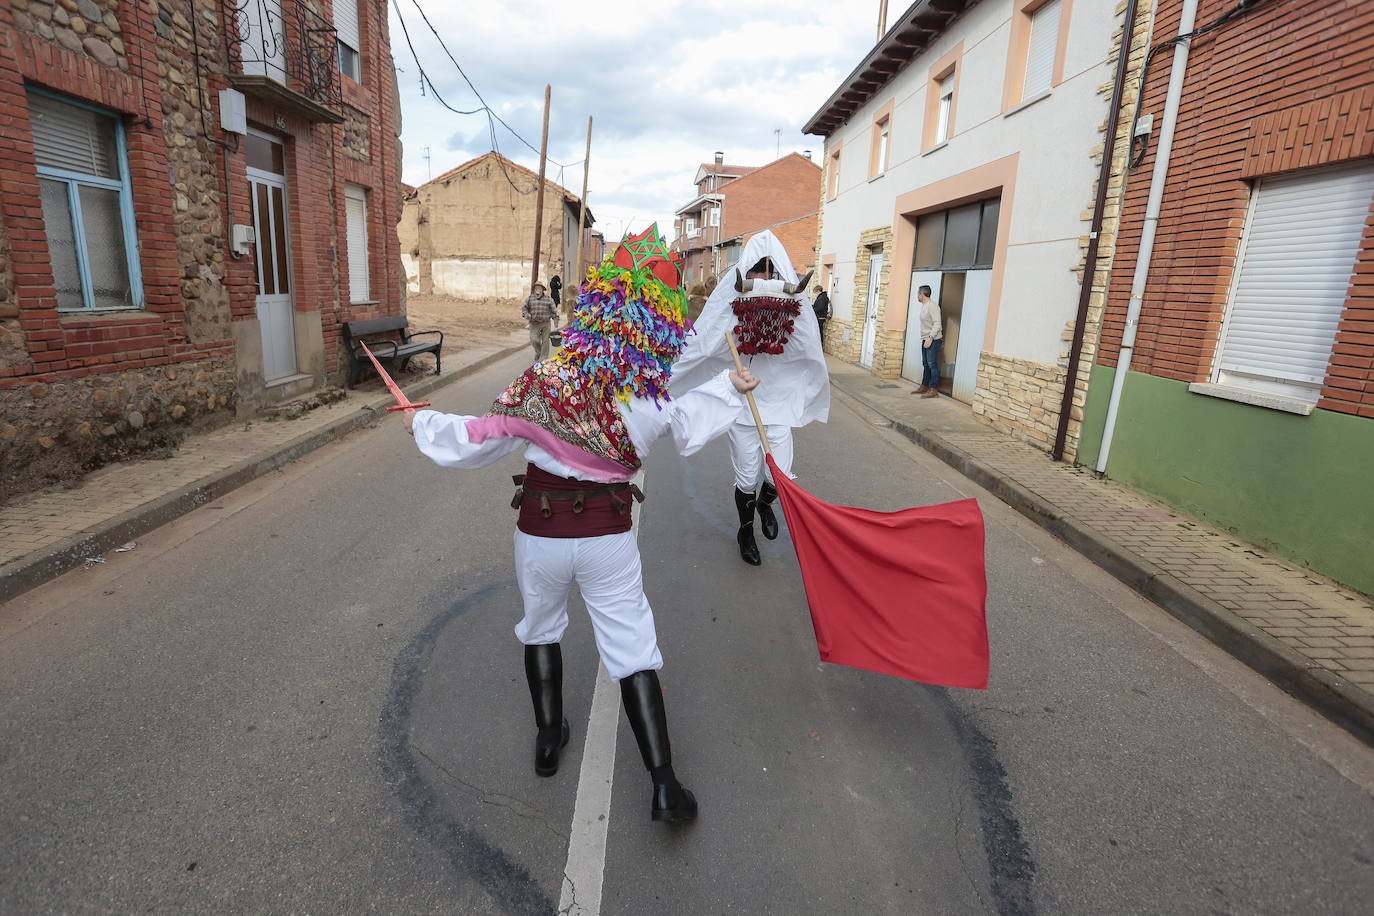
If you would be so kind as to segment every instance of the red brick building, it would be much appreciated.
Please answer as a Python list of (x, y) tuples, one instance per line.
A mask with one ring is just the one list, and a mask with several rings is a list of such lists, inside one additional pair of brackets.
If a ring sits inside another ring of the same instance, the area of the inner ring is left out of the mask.
[(703, 283), (709, 278), (718, 276), (735, 263), (745, 239), (768, 228), (780, 238), (799, 274), (814, 265), (820, 168), (804, 155), (792, 153), (762, 167), (733, 166), (723, 163), (723, 154), (717, 152), (715, 162), (701, 165), (696, 176), (697, 197), (677, 211), (673, 249), (685, 254), (685, 277), (689, 284)]
[[(1153, 117), (1149, 136), (1135, 144), (1121, 204), (1122, 218), (1088, 398), (1080, 461), (1370, 593), (1374, 591), (1369, 545), (1374, 542), (1374, 480), (1367, 468), (1374, 449), (1374, 5), (1333, 0), (1264, 5), (1221, 19), (1235, 4), (1203, 0), (1188, 31), (1205, 29), (1184, 46), (1155, 55), (1145, 76), (1140, 111)], [(1152, 46), (1178, 37), (1185, 0), (1161, 0), (1154, 8)], [(1165, 101), (1179, 66), (1184, 74), (1173, 124)], [(1151, 251), (1142, 251), (1148, 215), (1158, 220)], [(1152, 185), (1162, 190), (1157, 214), (1148, 214)], [(1165, 136), (1172, 142), (1171, 154), (1160, 158)]]
[(119, 0), (16, 0), (0, 8), (0, 405), (1, 495), (175, 438), (191, 424), (219, 421), (342, 378), (341, 321), (403, 310), (395, 221), (399, 211), (398, 110), (384, 4), (370, 0), (165, 0), (141, 5)]

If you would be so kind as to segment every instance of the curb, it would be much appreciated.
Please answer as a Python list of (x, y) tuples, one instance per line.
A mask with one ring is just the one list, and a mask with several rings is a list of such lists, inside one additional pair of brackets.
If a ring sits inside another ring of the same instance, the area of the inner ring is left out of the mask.
[(832, 385), (888, 420), (897, 431), (1053, 534), (1111, 574), (1294, 697), (1301, 700), (1369, 746), (1374, 746), (1374, 696), (1307, 658), (1231, 612), (1213, 600), (1086, 525), (1070, 517), (1048, 501), (935, 434), (912, 426), (832, 379)]
[[(375, 422), (392, 399), (388, 393), (358, 405), (357, 409), (324, 427), (295, 438), (268, 452), (207, 476), (100, 524), (99, 528), (76, 534), (58, 543), (0, 567), (0, 605), (11, 600), (83, 564), (88, 556), (97, 556), (138, 537), (353, 432)], [(444, 376), (431, 376), (406, 388), (406, 395), (416, 400), (527, 348), (523, 345), (496, 351)]]

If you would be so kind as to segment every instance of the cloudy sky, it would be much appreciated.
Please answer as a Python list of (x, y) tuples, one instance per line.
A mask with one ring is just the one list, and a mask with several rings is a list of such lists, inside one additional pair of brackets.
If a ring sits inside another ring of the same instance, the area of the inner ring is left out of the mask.
[[(444, 103), (464, 112), (482, 105), (459, 73), (459, 66), (486, 103), (535, 149), (498, 124), (495, 139), (502, 154), (537, 171), (544, 85), (552, 85), (548, 175), (576, 194), (580, 192), (588, 115), (594, 118), (588, 201), (608, 242), (657, 220), (664, 235), (671, 238), (673, 211), (691, 199), (696, 168), (721, 149), (731, 164), (762, 165), (790, 152), (810, 149), (819, 163), (823, 139), (801, 133), (802, 126), (874, 45), (878, 0), (797, 3), (784, 0), (661, 0), (657, 3), (596, 0), (501, 0), (495, 3), (391, 0), (391, 40), (403, 102), (404, 181), (415, 186), (493, 148), (486, 114), (458, 114), (445, 108), (428, 87), (422, 95), (416, 58)], [(447, 54), (420, 15), (421, 8), (447, 47)], [(414, 45), (414, 57), (401, 26), (402, 19)]]

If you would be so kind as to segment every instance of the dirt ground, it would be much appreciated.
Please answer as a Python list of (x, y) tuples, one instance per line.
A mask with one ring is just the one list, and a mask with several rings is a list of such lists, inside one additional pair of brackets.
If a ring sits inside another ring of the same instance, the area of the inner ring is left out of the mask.
[[(510, 335), (525, 328), (525, 322), (520, 316), (520, 302), (509, 300), (471, 300), (439, 295), (422, 295), (411, 293), (407, 295), (406, 312), (411, 333), (436, 329), (443, 332), (443, 354), (451, 354), (463, 350), (489, 346), (509, 345)], [(404, 383), (415, 380), (433, 372), (433, 355), (424, 354), (414, 358), (400, 375)], [(361, 387), (366, 388), (374, 379), (369, 372)]]
[(520, 303), (508, 300), (465, 300), (446, 296), (409, 294), (406, 306), (410, 331), (438, 329), (444, 332), (444, 351), (449, 352), (504, 343), (511, 333), (525, 328), (525, 323), (520, 316)]

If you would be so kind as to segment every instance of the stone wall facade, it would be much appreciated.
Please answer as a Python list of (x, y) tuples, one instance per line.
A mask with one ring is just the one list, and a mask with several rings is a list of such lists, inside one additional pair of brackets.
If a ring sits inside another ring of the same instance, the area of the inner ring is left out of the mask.
[(1049, 451), (1053, 444), (1056, 424), (1063, 391), (1065, 372), (1060, 368), (983, 350), (980, 356), (974, 402), (971, 406), (972, 413), (1000, 430)]
[[(217, 0), (10, 0), (0, 11), (0, 298), (0, 498), (178, 439), (192, 426), (218, 423), (344, 376), (341, 322), (404, 311), (404, 290), (394, 226), (399, 212), (399, 117), (384, 3), (360, 0), (361, 81), (335, 73), (333, 95), (296, 84), (288, 69), (259, 87), (244, 79), (242, 37), (225, 29), (226, 6)], [(33, 135), (31, 101), (41, 95), (101, 113), (122, 132), (133, 259), (142, 283), (130, 283), (122, 306), (104, 299), (93, 309), (59, 305), (52, 242), (62, 231), (46, 224)], [(247, 171), (247, 136), (221, 127), (221, 90), (243, 91), (248, 127), (282, 144), (296, 375), (264, 380), (263, 333), (258, 326), (258, 252), (235, 253), (229, 243), (231, 226), (255, 223)], [(349, 293), (344, 183), (362, 186), (367, 193), (370, 299), (353, 303)], [(300, 31), (301, 16), (328, 25), (329, 4), (283, 0), (285, 29)]]
[(851, 363), (861, 363), (863, 330), (869, 284), (870, 255), (877, 252), (884, 254), (878, 288), (878, 303), (872, 369), (874, 374), (884, 378), (897, 378), (901, 373), (903, 330), (886, 328), (888, 286), (892, 260), (892, 226), (868, 229), (860, 234), (855, 256), (855, 274), (851, 320), (831, 319), (826, 330), (828, 352)]
[[(34, 34), (75, 54), (88, 58), (105, 67), (125, 71), (129, 70), (129, 61), (122, 36), (120, 0), (11, 0), (16, 29)], [(131, 4), (125, 3), (125, 16)]]

